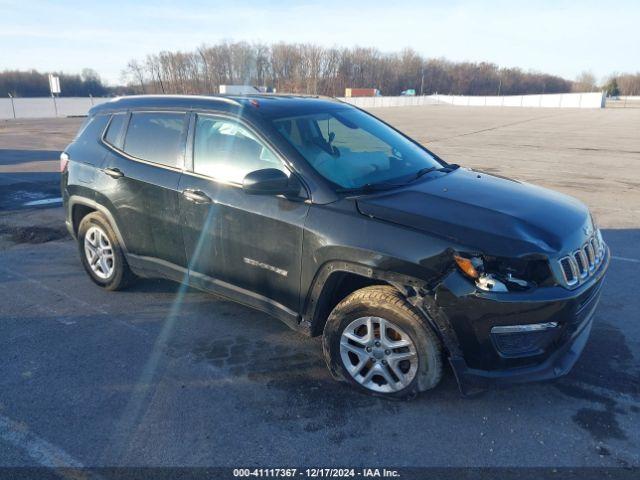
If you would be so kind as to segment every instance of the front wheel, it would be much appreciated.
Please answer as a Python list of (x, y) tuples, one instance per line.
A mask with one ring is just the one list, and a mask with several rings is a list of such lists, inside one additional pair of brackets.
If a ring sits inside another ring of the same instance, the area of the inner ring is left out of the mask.
[(328, 318), (323, 335), (323, 349), (326, 362), (334, 376), (345, 380), (361, 390), (380, 396), (405, 398), (435, 387), (440, 380), (442, 373), (442, 350), (440, 341), (423, 318), (398, 290), (390, 286), (371, 286), (354, 292), (337, 305)]

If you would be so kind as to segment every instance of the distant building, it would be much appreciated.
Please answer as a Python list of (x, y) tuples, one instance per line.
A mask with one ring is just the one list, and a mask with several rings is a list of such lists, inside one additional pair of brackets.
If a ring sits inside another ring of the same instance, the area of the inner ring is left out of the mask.
[(345, 97), (369, 97), (380, 96), (380, 90), (373, 88), (345, 88)]

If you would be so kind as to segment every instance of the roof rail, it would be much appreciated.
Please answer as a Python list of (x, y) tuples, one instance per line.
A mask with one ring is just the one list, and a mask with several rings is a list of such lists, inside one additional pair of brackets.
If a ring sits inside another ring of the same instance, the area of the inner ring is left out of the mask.
[(141, 94), (137, 95), (127, 95), (115, 97), (108, 102), (114, 102), (120, 100), (138, 99), (161, 98), (174, 98), (191, 99), (214, 100), (219, 100), (237, 106), (242, 106), (242, 104), (233, 98), (227, 97), (223, 95), (196, 95), (174, 94)]
[[(321, 99), (336, 100), (336, 97), (326, 95), (318, 94), (293, 93), (277, 92), (254, 92), (256, 93), (238, 94), (228, 94), (230, 97), (239, 98), (267, 97), (295, 98), (312, 98)], [(221, 96), (226, 94), (220, 94)]]

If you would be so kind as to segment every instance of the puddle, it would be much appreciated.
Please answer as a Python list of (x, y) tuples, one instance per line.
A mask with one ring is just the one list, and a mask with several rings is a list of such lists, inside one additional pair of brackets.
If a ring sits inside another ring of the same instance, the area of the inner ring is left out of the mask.
[(595, 440), (602, 441), (611, 439), (626, 440), (627, 436), (620, 426), (617, 417), (618, 414), (624, 414), (625, 412), (617, 407), (616, 401), (605, 396), (583, 388), (565, 383), (557, 383), (553, 385), (565, 395), (574, 398), (584, 400), (598, 404), (602, 407), (601, 409), (589, 408), (581, 408), (572, 416), (572, 420), (579, 426), (590, 434)]
[(628, 394), (640, 398), (640, 372), (631, 350), (627, 343), (627, 338), (624, 332), (612, 324), (597, 320), (591, 333), (591, 337), (579, 361), (571, 372), (571, 378), (578, 381), (595, 387)]
[(589, 432), (593, 438), (599, 441), (613, 439), (626, 440), (627, 437), (620, 427), (616, 419), (614, 410), (609, 409), (603, 410), (599, 410), (588, 408), (582, 408), (572, 417), (573, 421), (578, 425)]

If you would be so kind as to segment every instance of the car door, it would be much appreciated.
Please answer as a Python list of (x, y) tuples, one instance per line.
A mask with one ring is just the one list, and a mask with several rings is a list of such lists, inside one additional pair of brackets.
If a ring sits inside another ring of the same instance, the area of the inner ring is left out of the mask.
[(125, 117), (114, 116), (103, 140), (110, 147), (109, 152), (103, 163), (101, 184), (98, 190), (103, 197), (102, 202), (111, 205), (112, 213), (124, 239), (129, 261), (141, 268), (150, 269), (154, 272), (181, 280), (186, 271), (186, 260), (179, 221), (178, 200), (178, 187), (183, 165), (187, 122), (185, 112), (133, 112)]
[(303, 225), (309, 206), (302, 198), (286, 198), (282, 196), (249, 195), (242, 189), (242, 180), (247, 173), (264, 168), (277, 168), (289, 175), (293, 175), (273, 149), (252, 129), (237, 119), (223, 116), (197, 114), (192, 121), (192, 139), (188, 153), (188, 167), (180, 182), (180, 214), (191, 281), (198, 285), (267, 311), (281, 317), (297, 317), (302, 246)]

